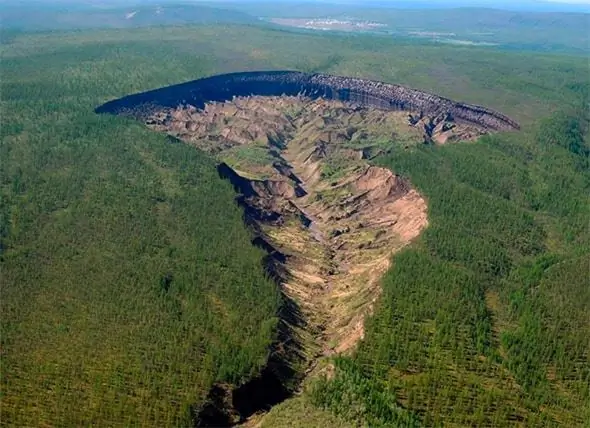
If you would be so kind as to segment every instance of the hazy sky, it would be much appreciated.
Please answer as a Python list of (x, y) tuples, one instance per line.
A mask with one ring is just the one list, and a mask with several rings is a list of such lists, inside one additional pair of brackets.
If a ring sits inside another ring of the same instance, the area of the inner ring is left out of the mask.
[[(538, 4), (541, 8), (543, 4), (547, 5), (548, 3), (568, 5), (590, 6), (590, 0), (510, 0), (512, 1), (506, 0), (419, 0), (420, 3), (429, 3), (433, 5), (440, 4), (457, 4), (459, 3), (468, 6), (480, 6), (493, 7), (497, 5), (507, 6), (505, 5), (510, 4), (514, 6), (523, 5), (525, 4), (529, 6), (531, 5)], [(408, 3), (408, 0), (376, 0), (382, 3), (390, 3), (394, 5), (396, 3)], [(365, 0), (347, 0), (347, 2), (363, 3)], [(320, 0), (318, 1), (338, 2), (338, 0)], [(366, 0), (369, 2), (374, 0)]]
[(579, 4), (586, 4), (590, 5), (590, 0), (546, 0), (544, 1), (560, 3)]
[[(192, 2), (219, 3), (228, 2), (267, 2), (267, 1), (280, 3), (292, 1), (327, 3), (355, 4), (360, 5), (364, 3), (371, 4), (388, 4), (392, 6), (407, 7), (415, 2), (421, 9), (428, 6), (439, 7), (477, 6), (515, 10), (529, 10), (590, 11), (590, 0), (33, 0), (32, 4), (36, 2), (57, 4), (64, 3), (73, 4), (77, 3), (81, 5), (94, 4), (124, 5), (133, 4), (149, 3)], [(32, 0), (0, 0), (0, 5), (7, 3), (28, 3)]]
[[(538, 0), (539, 3), (546, 2), (562, 3), (575, 4), (586, 4), (590, 5), (590, 0)], [(498, 2), (495, 0), (466, 0), (460, 2), (465, 3), (470, 3), (474, 5), (486, 4), (487, 5), (492, 5)], [(431, 0), (432, 3), (439, 3), (448, 2), (446, 0)], [(395, 0), (390, 0), (391, 3), (395, 3)], [(519, 3), (519, 1), (515, 0), (515, 3)], [(359, 0), (360, 3), (363, 0)], [(449, 3), (453, 1), (448, 1)], [(529, 0), (527, 3), (531, 1)]]

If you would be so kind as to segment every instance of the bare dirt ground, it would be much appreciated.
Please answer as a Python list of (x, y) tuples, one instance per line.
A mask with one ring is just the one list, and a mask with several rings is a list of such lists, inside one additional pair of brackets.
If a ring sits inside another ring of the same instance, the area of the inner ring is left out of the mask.
[(427, 223), (425, 202), (406, 180), (383, 168), (369, 165), (364, 158), (374, 142), (397, 141), (403, 144), (414, 144), (423, 138), (421, 128), (409, 125), (406, 114), (355, 108), (336, 101), (316, 100), (294, 97), (251, 97), (235, 99), (231, 102), (209, 104), (201, 111), (188, 107), (159, 113), (147, 123), (216, 155), (249, 182), (254, 194), (248, 198), (248, 204), (276, 214), (274, 222), (260, 222), (260, 230), (268, 242), (287, 257), (283, 288), (301, 306), (308, 321), (315, 325), (314, 330), (321, 332), (317, 340), (324, 354), (349, 351), (363, 336), (363, 320), (379, 293), (378, 280), (388, 268), (391, 255), (416, 237)]
[(391, 256), (416, 238), (428, 224), (426, 202), (407, 180), (384, 168), (370, 165), (368, 159), (395, 144), (406, 146), (476, 137), (483, 132), (470, 126), (456, 124), (446, 118), (433, 118), (404, 113), (365, 109), (337, 101), (315, 100), (299, 97), (257, 97), (236, 98), (226, 103), (210, 103), (202, 110), (186, 106), (159, 112), (146, 121), (151, 128), (165, 132), (215, 155), (232, 169), (234, 185), (240, 188), (261, 238), (284, 256), (279, 276), (284, 292), (298, 304), (305, 319), (310, 373), (319, 357), (351, 351), (364, 336), (364, 320), (380, 293), (379, 280), (389, 267)]

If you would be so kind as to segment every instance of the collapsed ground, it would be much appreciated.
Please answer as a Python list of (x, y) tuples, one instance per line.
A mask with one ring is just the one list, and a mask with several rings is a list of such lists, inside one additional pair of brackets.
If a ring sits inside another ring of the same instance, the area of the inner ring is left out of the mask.
[(302, 346), (307, 372), (312, 371), (319, 357), (351, 350), (364, 334), (363, 321), (379, 294), (379, 280), (389, 267), (391, 256), (417, 237), (427, 224), (426, 202), (407, 180), (384, 168), (370, 165), (370, 158), (387, 151), (394, 144), (406, 147), (421, 144), (437, 144), (474, 138), (486, 132), (475, 126), (453, 122), (449, 116), (428, 117), (418, 114), (369, 109), (337, 101), (299, 97), (253, 97), (235, 97), (229, 102), (207, 104), (202, 110), (189, 105), (171, 109), (162, 109), (147, 119), (148, 127), (168, 134), (215, 155), (221, 163), (220, 172), (232, 182), (242, 195), (241, 200), (260, 240), (274, 257), (274, 268), (285, 294), (299, 306), (304, 322), (299, 326), (289, 326)]
[[(277, 285), (262, 279), (259, 252), (252, 248), (229, 183), (218, 179), (210, 158), (184, 144), (165, 144), (165, 138), (131, 122), (91, 113), (98, 103), (138, 91), (235, 69), (307, 69), (397, 82), (499, 109), (522, 121), (524, 132), (433, 148), (422, 146), (374, 161), (408, 178), (427, 200), (429, 225), (417, 243), (397, 254), (380, 284), (384, 288), (353, 359), (343, 358), (320, 401), (303, 394), (276, 407), (263, 419), (266, 427), (344, 427), (328, 416), (334, 412), (357, 426), (379, 426), (375, 419), (392, 421), (378, 396), (417, 412), (426, 426), (583, 426), (590, 418), (588, 360), (589, 321), (588, 258), (567, 261), (577, 254), (588, 254), (588, 167), (576, 169), (575, 156), (566, 147), (576, 147), (575, 121), (563, 120), (565, 126), (531, 126), (555, 109), (566, 110), (578, 99), (588, 106), (587, 60), (581, 57), (468, 49), (368, 38), (307, 35), (246, 27), (223, 26), (44, 34), (12, 34), (4, 47), (2, 64), (3, 110), (0, 205), (1, 243), (2, 320), (18, 328), (2, 330), (2, 414), (5, 424), (19, 426), (64, 426), (105, 425), (186, 426), (183, 408), (201, 406), (213, 381), (237, 386), (257, 373), (266, 356), (276, 307), (272, 300)], [(490, 306), (493, 345), (484, 355), (474, 352), (473, 340), (455, 340), (457, 330), (472, 332), (476, 304)], [(518, 279), (504, 278), (497, 284), (463, 281), (466, 272), (479, 272), (507, 259)], [(522, 264), (523, 242), (547, 243), (548, 248), (528, 266)], [(168, 271), (175, 275), (166, 296), (159, 291)], [(547, 268), (546, 252), (558, 252), (557, 265)], [(545, 239), (530, 231), (541, 227), (548, 232)], [(499, 376), (502, 366), (518, 377)], [(315, 47), (301, 56), (301, 45)], [(188, 308), (179, 319), (177, 305)]]

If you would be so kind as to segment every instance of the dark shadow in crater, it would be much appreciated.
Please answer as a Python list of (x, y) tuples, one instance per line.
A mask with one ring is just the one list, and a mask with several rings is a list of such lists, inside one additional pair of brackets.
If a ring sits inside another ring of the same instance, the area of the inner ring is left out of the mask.
[(321, 74), (310, 74), (293, 71), (254, 71), (218, 75), (128, 96), (105, 103), (94, 110), (98, 113), (107, 113), (133, 116), (145, 120), (152, 114), (164, 108), (175, 108), (182, 105), (191, 105), (202, 109), (207, 102), (231, 100), (235, 96), (258, 96), (304, 95), (311, 98), (324, 98), (345, 101), (362, 106), (390, 110), (418, 112), (422, 115), (446, 115), (456, 121), (476, 125), (486, 130), (495, 131), (519, 129), (518, 123), (500, 113), (484, 107), (455, 101), (426, 92), (398, 85), (362, 79)]

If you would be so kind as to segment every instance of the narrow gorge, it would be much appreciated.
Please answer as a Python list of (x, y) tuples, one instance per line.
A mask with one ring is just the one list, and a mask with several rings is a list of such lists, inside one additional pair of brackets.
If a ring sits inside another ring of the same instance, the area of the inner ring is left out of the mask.
[[(295, 72), (255, 72), (222, 75), (122, 98), (98, 107), (96, 112), (127, 115), (137, 118), (156, 131), (162, 132), (213, 155), (219, 161), (218, 174), (231, 181), (239, 195), (238, 201), (244, 207), (246, 220), (255, 232), (254, 243), (268, 251), (267, 269), (280, 285), (285, 300), (279, 335), (265, 374), (234, 391), (217, 391), (211, 405), (199, 415), (202, 426), (242, 423), (296, 391), (303, 378), (315, 374), (317, 362), (323, 357), (352, 351), (364, 333), (364, 321), (380, 293), (379, 280), (389, 267), (392, 255), (410, 243), (428, 225), (426, 201), (405, 178), (371, 163), (371, 159), (398, 145), (407, 149), (424, 144), (440, 144), (474, 139), (488, 132), (517, 129), (518, 125), (510, 119), (486, 108), (460, 103), (419, 91), (385, 83), (317, 74), (311, 75)], [(292, 381), (290, 389), (282, 386)]]

